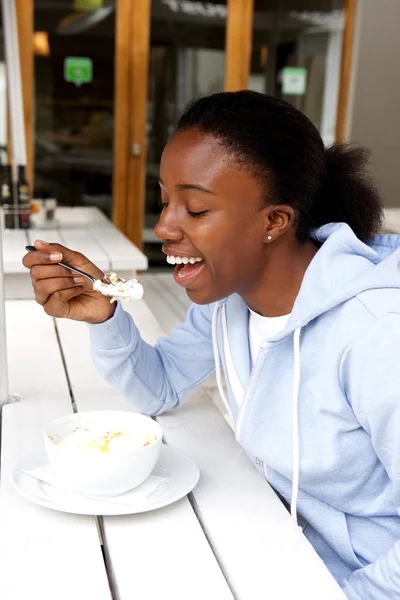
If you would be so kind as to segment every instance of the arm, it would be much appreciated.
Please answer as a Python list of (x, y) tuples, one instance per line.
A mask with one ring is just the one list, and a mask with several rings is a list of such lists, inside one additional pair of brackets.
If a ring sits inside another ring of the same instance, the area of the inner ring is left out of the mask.
[(136, 410), (145, 414), (156, 415), (179, 405), (188, 393), (215, 371), (211, 328), (212, 306), (191, 305), (185, 323), (175, 327), (168, 337), (160, 339), (154, 347), (143, 341), (131, 316), (123, 310), (122, 306), (118, 303), (114, 316), (101, 324), (89, 325), (92, 357), (95, 365), (101, 374), (134, 405)]
[[(400, 515), (400, 369), (399, 365), (400, 345), (400, 314), (388, 314), (375, 322), (350, 349), (346, 358), (345, 377), (345, 384), (349, 400), (362, 427), (369, 433), (373, 447), (380, 461), (383, 465), (392, 483), (393, 502)], [(375, 562), (353, 572), (343, 584), (343, 590), (350, 600), (378, 600), (400, 598), (400, 540), (397, 540), (389, 551)]]

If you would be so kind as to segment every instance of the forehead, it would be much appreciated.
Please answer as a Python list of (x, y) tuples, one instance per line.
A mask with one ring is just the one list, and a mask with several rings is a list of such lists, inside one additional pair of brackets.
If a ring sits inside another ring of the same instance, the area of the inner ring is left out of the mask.
[(222, 201), (228, 201), (231, 208), (236, 204), (243, 209), (243, 202), (249, 207), (254, 204), (259, 207), (260, 199), (264, 197), (264, 186), (245, 163), (235, 159), (233, 153), (228, 151), (215, 137), (193, 130), (184, 130), (176, 133), (168, 143), (163, 152), (160, 168), (160, 178), (168, 192), (172, 193), (174, 187), (184, 184), (197, 184), (209, 189)]
[(169, 178), (176, 179), (174, 178), (182, 179), (181, 183), (192, 183), (196, 180), (201, 179), (203, 185), (230, 170), (229, 163), (233, 161), (232, 155), (229, 162), (229, 154), (215, 138), (209, 135), (192, 130), (176, 132), (167, 145), (162, 155), (160, 169), (160, 176), (163, 181)]

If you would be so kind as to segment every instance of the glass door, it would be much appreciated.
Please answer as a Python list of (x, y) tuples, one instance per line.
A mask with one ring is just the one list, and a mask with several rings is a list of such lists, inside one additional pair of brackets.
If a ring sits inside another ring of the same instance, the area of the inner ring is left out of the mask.
[(55, 197), (61, 206), (96, 206), (111, 218), (112, 206), (114, 103), (115, 21), (114, 4), (103, 0), (34, 0), (34, 31), (35, 127), (35, 197)]
[(340, 0), (316, 0), (311, 3), (306, 1), (288, 0), (281, 2), (265, 2), (265, 0), (256, 0), (253, 31), (253, 47), (249, 88), (277, 96), (291, 103), (307, 115), (320, 131), (326, 145), (332, 144), (335, 140), (336, 119), (338, 104), (340, 80), (342, 41), (344, 25), (344, 2)]
[(189, 102), (199, 97), (224, 90), (225, 47), (227, 12), (226, 0), (215, 2), (197, 2), (174, 0), (153, 0), (151, 8), (151, 19), (147, 122), (146, 132), (147, 138), (147, 162), (145, 178), (145, 190), (144, 249), (152, 266), (165, 265), (165, 257), (160, 250), (161, 244), (154, 234), (153, 229), (159, 217), (159, 202), (160, 192), (158, 183), (160, 158), (164, 147), (175, 128), (180, 115)]

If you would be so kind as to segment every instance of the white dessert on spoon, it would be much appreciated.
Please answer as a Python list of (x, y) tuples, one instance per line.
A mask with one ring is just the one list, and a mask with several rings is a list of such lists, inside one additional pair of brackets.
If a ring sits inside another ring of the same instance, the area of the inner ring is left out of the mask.
[(93, 289), (103, 294), (103, 295), (111, 297), (110, 302), (113, 302), (120, 298), (129, 300), (136, 299), (141, 299), (143, 296), (143, 288), (139, 281), (135, 279), (131, 279), (125, 280), (121, 278), (114, 272), (106, 273), (102, 280), (99, 279), (94, 281), (93, 285)]

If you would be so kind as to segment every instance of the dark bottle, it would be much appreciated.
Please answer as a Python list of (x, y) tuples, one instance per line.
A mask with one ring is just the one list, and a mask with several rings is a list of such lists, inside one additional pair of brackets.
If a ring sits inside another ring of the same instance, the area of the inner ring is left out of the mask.
[(22, 229), (28, 229), (30, 226), (30, 220), (31, 206), (29, 188), (28, 183), (26, 179), (26, 167), (20, 164), (18, 167), (17, 192), (17, 200), (19, 220), (19, 227)]
[(14, 193), (14, 188), (12, 178), (12, 172), (11, 165), (2, 165), (2, 174), (0, 196), (1, 209), (4, 210), (4, 220), (5, 228), (10, 229), (15, 229), (15, 216)]

